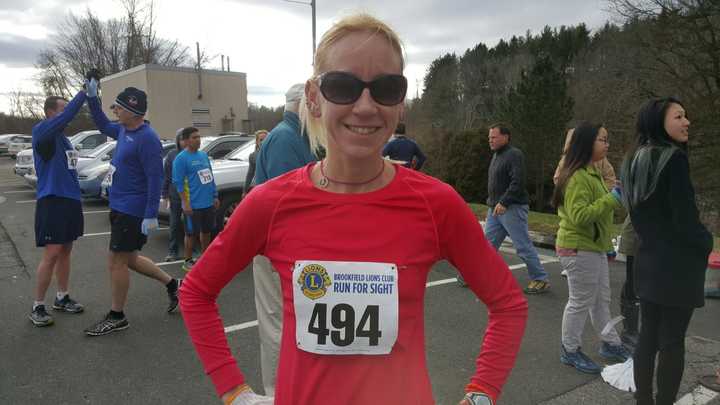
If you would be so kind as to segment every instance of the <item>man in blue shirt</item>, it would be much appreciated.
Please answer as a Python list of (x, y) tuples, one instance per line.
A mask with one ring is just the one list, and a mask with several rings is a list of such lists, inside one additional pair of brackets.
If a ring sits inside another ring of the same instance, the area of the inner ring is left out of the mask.
[[(257, 158), (256, 165), (255, 182), (258, 186), (266, 181), (317, 160), (311, 151), (307, 135), (302, 133), (298, 114), (300, 101), (304, 92), (304, 83), (292, 85), (286, 94), (286, 103), (282, 121), (271, 131), (262, 143)], [(263, 256), (256, 256), (253, 261), (253, 271), (256, 306), (261, 347), (261, 369), (265, 394), (273, 397), (274, 391), (282, 323), (282, 299), (280, 281), (269, 260)]]
[(35, 125), (32, 130), (32, 140), (34, 164), (38, 179), (35, 224), (36, 245), (44, 248), (43, 256), (38, 266), (35, 293), (35, 299), (29, 319), (37, 326), (47, 326), (53, 324), (53, 319), (46, 311), (44, 300), (54, 272), (57, 278), (58, 290), (52, 309), (73, 313), (83, 312), (83, 306), (69, 297), (68, 290), (71, 252), (74, 240), (83, 235), (84, 223), (81, 202), (81, 195), (76, 168), (78, 153), (62, 132), (85, 102), (85, 92), (80, 92), (69, 103), (62, 97), (52, 96), (45, 99), (44, 108), (46, 119)]
[(186, 220), (184, 245), (185, 251), (185, 261), (183, 265), (184, 270), (189, 271), (194, 263), (192, 256), (193, 247), (195, 236), (199, 235), (201, 247), (201, 253), (205, 251), (210, 242), (211, 233), (215, 226), (216, 211), (219, 206), (218, 196), (210, 161), (206, 153), (200, 150), (200, 137), (198, 129), (193, 127), (187, 127), (182, 130), (181, 137), (186, 146), (184, 151), (180, 152), (174, 160), (172, 169), (173, 183), (178, 192)]
[(420, 170), (426, 160), (426, 157), (416, 143), (412, 139), (405, 137), (405, 126), (403, 123), (399, 123), (395, 132), (395, 139), (386, 144), (381, 154), (388, 157), (393, 160), (405, 162), (403, 166), (417, 170)]
[(178, 302), (177, 292), (179, 287), (179, 280), (174, 279), (145, 257), (137, 253), (146, 242), (148, 232), (157, 227), (157, 214), (163, 177), (162, 158), (162, 148), (158, 135), (144, 120), (147, 107), (146, 93), (134, 87), (128, 87), (119, 94), (115, 101), (115, 112), (118, 118), (118, 123), (111, 123), (102, 111), (97, 95), (97, 80), (91, 79), (86, 85), (89, 105), (94, 122), (100, 131), (117, 140), (117, 145), (112, 159), (109, 173), (111, 185), (109, 198), (111, 211), (110, 215), (111, 229), (109, 262), (110, 266), (112, 299), (111, 310), (104, 319), (84, 331), (89, 336), (99, 336), (128, 328), (129, 324), (123, 311), (129, 288), (129, 268), (141, 274), (159, 281), (165, 285), (170, 302), (166, 312), (171, 312), (176, 309)]

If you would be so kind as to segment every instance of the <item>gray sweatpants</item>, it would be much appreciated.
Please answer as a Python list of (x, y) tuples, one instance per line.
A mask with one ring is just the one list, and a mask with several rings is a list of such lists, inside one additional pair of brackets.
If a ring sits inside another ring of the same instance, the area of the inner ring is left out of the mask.
[(588, 314), (592, 325), (602, 341), (615, 345), (622, 343), (616, 329), (612, 328), (603, 336), (602, 331), (610, 320), (610, 310), (611, 292), (609, 282), (609, 271), (606, 253), (583, 251), (578, 251), (576, 256), (560, 256), (560, 262), (564, 270), (567, 270), (567, 278), (569, 289), (569, 298), (563, 314), (562, 325), (562, 343), (567, 351), (574, 352), (581, 346), (584, 327)]
[(282, 296), (279, 275), (274, 270), (271, 263), (267, 257), (258, 255), (253, 258), (253, 269), (255, 300), (257, 314), (261, 353), (261, 370), (264, 389), (267, 396), (274, 396), (282, 327)]

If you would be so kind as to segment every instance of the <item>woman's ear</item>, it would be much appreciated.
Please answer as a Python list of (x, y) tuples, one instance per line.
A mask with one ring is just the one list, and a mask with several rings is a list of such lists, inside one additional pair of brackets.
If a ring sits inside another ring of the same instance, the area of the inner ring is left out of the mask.
[(306, 106), (309, 113), (313, 118), (321, 118), (321, 113), (319, 104), (320, 98), (320, 94), (319, 89), (314, 81), (308, 80), (305, 85)]

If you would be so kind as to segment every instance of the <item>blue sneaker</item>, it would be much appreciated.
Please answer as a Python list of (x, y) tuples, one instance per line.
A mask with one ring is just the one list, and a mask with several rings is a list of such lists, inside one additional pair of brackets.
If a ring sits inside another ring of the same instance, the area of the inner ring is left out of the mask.
[(624, 345), (620, 344), (616, 345), (605, 342), (603, 342), (601, 347), (599, 351), (600, 356), (604, 358), (609, 361), (624, 362), (632, 356), (630, 352)]
[(600, 374), (601, 370), (600, 366), (587, 356), (578, 347), (578, 350), (574, 352), (568, 352), (561, 343), (561, 354), (560, 359), (562, 363), (571, 366), (584, 373), (593, 374)]

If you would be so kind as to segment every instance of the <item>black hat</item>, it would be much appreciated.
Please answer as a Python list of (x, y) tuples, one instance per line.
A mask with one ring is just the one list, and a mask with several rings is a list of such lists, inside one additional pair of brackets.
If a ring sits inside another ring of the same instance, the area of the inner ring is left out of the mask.
[(124, 90), (116, 97), (115, 104), (116, 104), (126, 110), (140, 116), (146, 115), (147, 107), (147, 97), (145, 92), (134, 87), (129, 87)]

